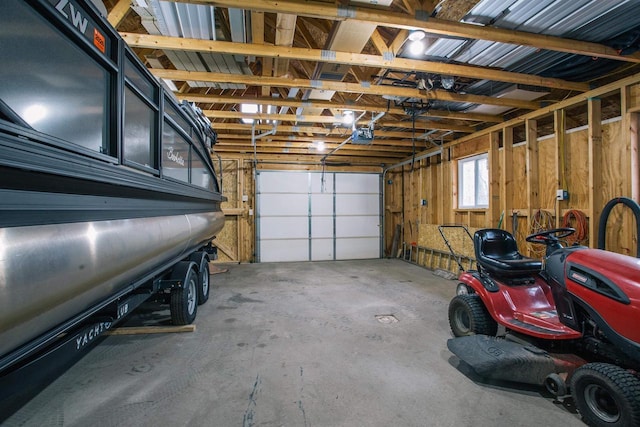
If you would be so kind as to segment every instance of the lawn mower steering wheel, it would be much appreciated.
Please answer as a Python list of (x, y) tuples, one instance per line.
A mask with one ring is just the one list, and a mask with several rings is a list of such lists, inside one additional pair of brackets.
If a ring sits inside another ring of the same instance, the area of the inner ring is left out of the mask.
[(532, 234), (528, 235), (525, 240), (531, 243), (536, 243), (548, 245), (555, 243), (559, 240), (568, 236), (574, 233), (576, 229), (565, 227), (567, 228), (559, 228), (547, 230)]

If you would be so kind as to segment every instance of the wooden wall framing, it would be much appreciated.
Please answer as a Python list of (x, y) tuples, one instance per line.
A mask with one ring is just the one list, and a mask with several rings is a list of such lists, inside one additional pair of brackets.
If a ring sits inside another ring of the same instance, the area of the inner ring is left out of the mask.
[[(405, 258), (432, 268), (435, 261), (419, 251), (442, 250), (439, 245), (423, 246), (424, 242), (442, 237), (416, 235), (415, 229), (433, 234), (434, 228), (425, 225), (461, 224), (470, 228), (497, 227), (512, 231), (517, 220), (516, 238), (522, 251), (532, 256), (542, 256), (542, 251), (524, 241), (540, 211), (556, 226), (562, 225), (564, 215), (571, 210), (580, 210), (588, 218), (588, 239), (583, 243), (591, 247), (597, 247), (598, 224), (602, 208), (612, 198), (625, 196), (640, 202), (640, 162), (638, 150), (640, 101), (640, 73), (620, 81), (469, 135), (438, 148), (417, 154), (418, 161), (411, 167), (406, 165), (388, 170), (385, 186), (385, 230), (394, 230), (399, 224), (402, 231), (401, 240), (405, 245)], [(457, 209), (457, 160), (483, 153), (488, 153), (489, 171), (489, 206), (485, 209)], [(607, 223), (606, 249), (636, 257), (637, 239), (635, 221), (629, 209), (619, 205), (612, 212)], [(601, 98), (614, 96), (619, 103), (621, 116), (603, 122)], [(586, 112), (588, 126), (567, 130), (568, 123), (577, 121), (570, 115), (579, 111)], [(553, 132), (548, 135), (541, 135), (539, 123), (553, 121)], [(384, 240), (389, 257), (394, 235), (386, 231)], [(566, 189), (569, 194), (568, 200), (556, 200), (557, 189)], [(435, 262), (442, 268), (457, 272), (456, 263)], [(521, 141), (513, 140), (516, 134), (525, 136)], [(439, 153), (421, 160), (428, 153)]]
[[(421, 245), (440, 236), (424, 236), (435, 229), (424, 225), (462, 224), (472, 229), (498, 226), (511, 231), (516, 218), (518, 227), (517, 239), (522, 250), (532, 256), (538, 255), (535, 249), (524, 243), (524, 237), (531, 228), (532, 220), (538, 211), (547, 212), (558, 226), (567, 211), (574, 209), (584, 212), (588, 218), (589, 238), (585, 243), (594, 248), (597, 244), (598, 223), (604, 203), (615, 197), (625, 196), (640, 201), (640, 161), (638, 152), (640, 101), (640, 74), (639, 74), (493, 126), (431, 150), (416, 154), (415, 161), (406, 158), (398, 167), (333, 167), (330, 171), (351, 172), (384, 172), (383, 224), (385, 256), (396, 256), (393, 252), (395, 231), (400, 230), (396, 248), (405, 248), (415, 263), (419, 254), (423, 265), (457, 271), (455, 262), (443, 261), (442, 247), (431, 248), (431, 258), (425, 254), (430, 250)], [(227, 223), (215, 242), (219, 246), (220, 262), (253, 262), (255, 250), (255, 163), (251, 154), (223, 157), (224, 194), (229, 198), (223, 206)], [(457, 209), (457, 160), (481, 153), (488, 153), (489, 173), (489, 207), (485, 209)], [(617, 206), (613, 211), (607, 224), (607, 249), (635, 256), (638, 238), (635, 234), (635, 220), (625, 207)], [(261, 170), (321, 170), (323, 166), (298, 163), (288, 158), (276, 158), (271, 164), (266, 160), (260, 160), (257, 167)], [(621, 114), (619, 118), (602, 122), (601, 98), (613, 95), (619, 100)], [(588, 126), (576, 129), (566, 129), (572, 113), (581, 109), (587, 112)], [(548, 135), (541, 135), (541, 122), (553, 120), (553, 132)], [(556, 201), (556, 189), (568, 189), (569, 200)], [(522, 141), (514, 141), (515, 135), (525, 135)]]

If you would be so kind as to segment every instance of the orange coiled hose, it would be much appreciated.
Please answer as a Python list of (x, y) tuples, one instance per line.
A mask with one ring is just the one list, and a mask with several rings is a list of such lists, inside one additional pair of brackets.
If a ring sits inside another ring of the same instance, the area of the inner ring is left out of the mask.
[[(574, 228), (576, 231), (575, 233), (565, 238), (565, 239), (569, 245), (586, 243), (588, 236), (588, 221), (586, 215), (582, 211), (573, 209), (574, 210), (569, 210), (564, 214), (562, 226)], [(574, 224), (571, 223), (573, 219)]]

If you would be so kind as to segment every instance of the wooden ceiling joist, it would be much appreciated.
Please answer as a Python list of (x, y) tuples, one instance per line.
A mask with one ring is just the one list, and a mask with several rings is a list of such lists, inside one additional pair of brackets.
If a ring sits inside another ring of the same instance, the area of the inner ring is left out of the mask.
[(396, 57), (387, 60), (384, 55), (371, 55), (349, 52), (344, 52), (281, 46), (271, 46), (266, 50), (264, 45), (195, 39), (176, 37), (131, 33), (120, 33), (130, 47), (223, 53), (238, 55), (259, 56), (341, 64), (357, 65), (369, 67), (385, 68), (410, 72), (419, 72), (440, 74), (477, 79), (481, 79), (567, 90), (572, 90), (584, 92), (590, 89), (589, 84), (537, 76), (466, 65), (449, 64), (445, 63)]
[[(184, 93), (174, 93), (180, 101), (187, 100), (185, 101), (207, 104), (254, 104), (263, 105), (284, 106), (294, 108), (301, 107), (322, 108), (336, 110), (346, 110), (376, 112), (385, 112), (389, 114), (405, 115), (406, 113), (403, 108), (393, 106), (358, 103), (349, 104), (326, 101), (301, 101), (281, 98), (255, 97), (244, 97), (240, 98), (231, 96), (215, 95), (204, 95)], [(425, 117), (444, 118), (450, 119), (497, 123), (504, 121), (500, 116), (487, 114), (458, 112), (431, 109), (420, 115)]]
[[(581, 41), (552, 36), (499, 28), (431, 18), (424, 20), (415, 18), (409, 15), (386, 10), (313, 1), (277, 0), (243, 0), (242, 5), (244, 9), (278, 13), (290, 13), (302, 16), (341, 21), (349, 20), (367, 22), (382, 26), (408, 30), (419, 29), (429, 33), (445, 36), (485, 40), (496, 42), (520, 45), (549, 50), (637, 63), (640, 62), (640, 52), (622, 56), (616, 49), (601, 44)], [(208, 4), (220, 7), (238, 7), (237, 0), (177, 0), (182, 2), (191, 3)]]
[(119, 0), (111, 10), (108, 14), (107, 19), (111, 25), (115, 28), (119, 27), (118, 26), (126, 16), (131, 8), (131, 0)]
[[(251, 113), (245, 113), (233, 111), (205, 110), (203, 112), (208, 118), (265, 120), (290, 122), (311, 123), (342, 124), (342, 117), (309, 115), (281, 114)], [(471, 133), (475, 131), (473, 127), (457, 125), (444, 122), (430, 121), (419, 120), (415, 125), (415, 129), (426, 130), (448, 130), (465, 133)], [(388, 121), (377, 123), (382, 127), (395, 127), (408, 128), (413, 127), (412, 122)], [(358, 126), (364, 126), (368, 124), (368, 120), (362, 120), (358, 122)]]
[(270, 78), (262, 76), (256, 76), (206, 72), (194, 72), (178, 70), (156, 69), (149, 69), (156, 77), (180, 81), (197, 81), (219, 83), (230, 83), (243, 84), (251, 86), (272, 86), (319, 89), (360, 94), (385, 95), (408, 98), (418, 98), (426, 101), (433, 100), (478, 104), (495, 105), (514, 108), (534, 110), (540, 108), (541, 104), (537, 102), (478, 95), (453, 93), (442, 90), (423, 91), (416, 89), (393, 86), (371, 85), (348, 83), (333, 81), (320, 81), (291, 78)]

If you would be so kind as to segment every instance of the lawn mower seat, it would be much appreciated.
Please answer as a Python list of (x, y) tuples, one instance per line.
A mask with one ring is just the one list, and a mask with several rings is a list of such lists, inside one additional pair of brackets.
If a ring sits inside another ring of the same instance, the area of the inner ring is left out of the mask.
[(476, 231), (474, 237), (474, 247), (477, 263), (490, 273), (501, 276), (515, 277), (535, 274), (541, 271), (542, 265), (541, 261), (523, 256), (518, 251), (516, 240), (509, 232), (499, 229), (483, 229)]

